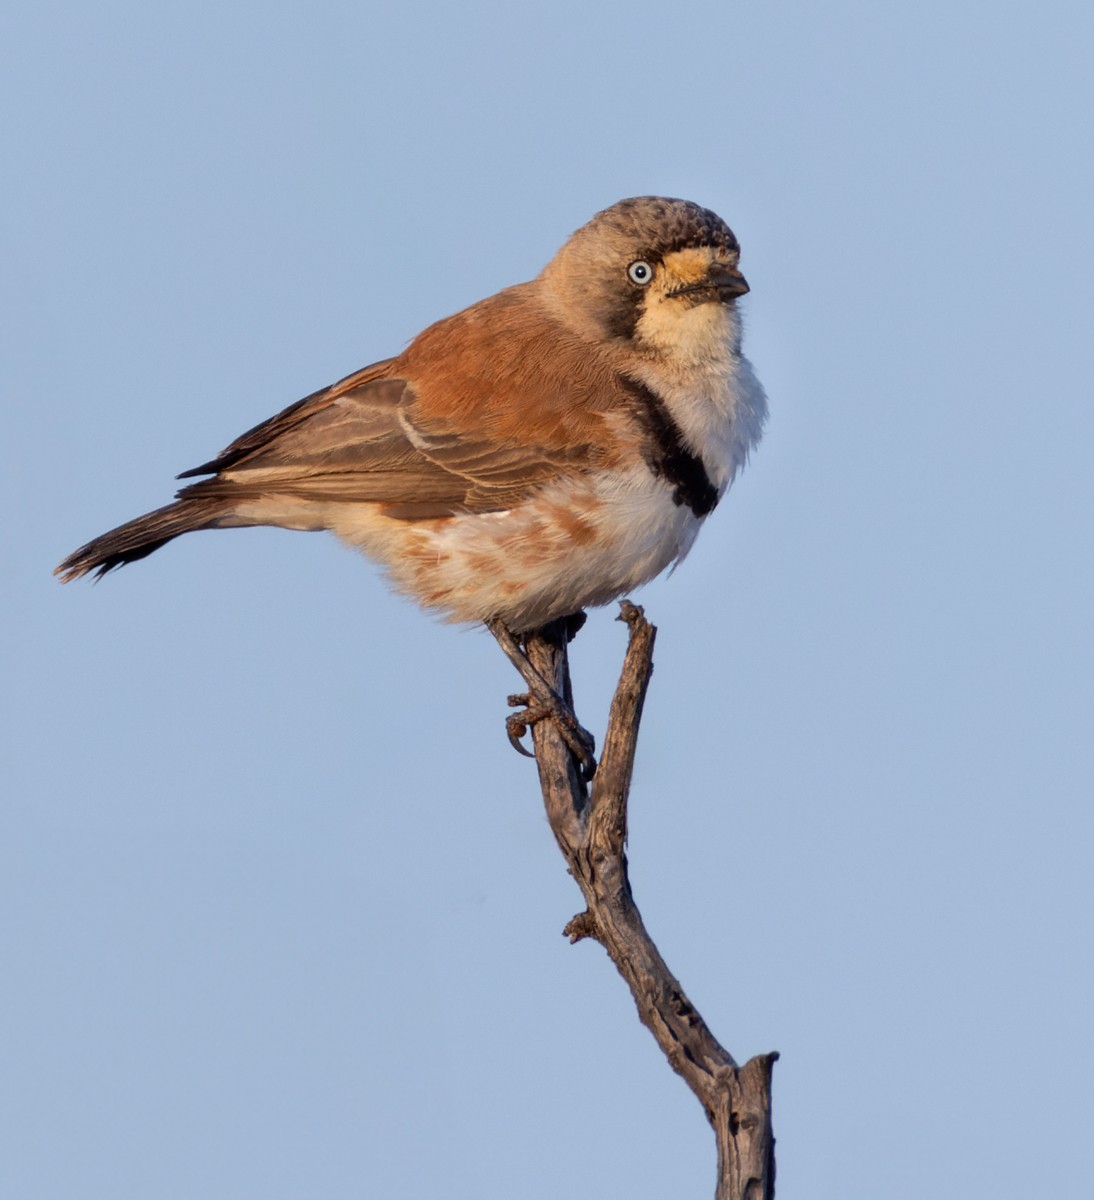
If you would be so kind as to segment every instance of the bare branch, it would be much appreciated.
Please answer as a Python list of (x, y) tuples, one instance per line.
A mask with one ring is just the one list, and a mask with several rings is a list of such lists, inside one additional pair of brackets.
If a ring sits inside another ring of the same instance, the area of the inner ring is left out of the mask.
[(629, 640), (621, 675), (611, 706), (603, 753), (590, 790), (556, 719), (541, 719), (546, 690), (561, 698), (572, 718), (572, 697), (566, 648), (574, 627), (561, 620), (524, 636), (524, 665), (513, 656), (520, 653), (514, 638), (507, 647), (497, 629), (491, 629), (526, 681), (539, 709), (520, 716), (531, 725), (542, 792), (551, 829), (585, 898), (587, 910), (573, 918), (563, 931), (574, 941), (592, 937), (602, 944), (630, 988), (641, 1020), (651, 1032), (672, 1066), (699, 1099), (714, 1129), (718, 1152), (717, 1200), (773, 1200), (775, 1172), (770, 1086), (775, 1053), (758, 1056), (740, 1066), (715, 1038), (667, 966), (645, 928), (630, 888), (625, 850), (628, 798), (642, 709), (652, 670), (656, 631), (638, 607), (624, 601), (619, 618), (628, 624)]

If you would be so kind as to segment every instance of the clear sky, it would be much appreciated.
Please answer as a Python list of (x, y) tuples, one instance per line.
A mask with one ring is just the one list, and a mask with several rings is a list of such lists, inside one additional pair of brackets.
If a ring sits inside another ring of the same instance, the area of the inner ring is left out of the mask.
[[(769, 436), (679, 572), (637, 596), (662, 630), (632, 803), (631, 878), (648, 925), (696, 1004), (736, 1057), (780, 1049), (774, 1084), (780, 1196), (875, 1200), (1091, 1194), (1093, 989), (1092, 468), (1092, 10), (1089, 3), (736, 2), (650, 3), (41, 3), (10, 7), (0, 32), (4, 156), (2, 288), (4, 753), (0, 840), (2, 1195), (17, 1200), (280, 1200), (388, 1197), (661, 1199), (712, 1195), (713, 1142), (698, 1105), (661, 1058), (601, 949), (559, 936), (580, 902), (543, 819), (533, 766), (507, 748), (502, 721), (516, 677), (488, 636), (438, 625), (386, 591), (374, 568), (325, 537), (264, 530), (195, 535), (95, 586), (58, 586), (49, 570), (81, 541), (170, 498), (174, 478), (283, 405), (401, 346), (428, 322), (537, 272), (571, 230), (616, 198), (648, 192), (689, 197), (721, 212), (742, 241), (748, 350), (771, 396)], [(595, 613), (574, 648), (580, 714), (598, 730), (623, 646), (623, 628)]]

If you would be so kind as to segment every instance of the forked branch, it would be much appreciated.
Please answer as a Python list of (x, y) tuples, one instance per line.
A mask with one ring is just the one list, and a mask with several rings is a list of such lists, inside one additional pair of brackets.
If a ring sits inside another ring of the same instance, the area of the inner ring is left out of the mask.
[[(665, 963), (646, 930), (630, 889), (626, 857), (627, 805), (643, 704), (653, 668), (652, 655), (656, 631), (637, 606), (623, 601), (620, 617), (629, 627), (628, 647), (612, 704), (601, 759), (590, 787), (572, 751), (572, 733), (564, 736), (555, 720), (537, 720), (531, 727), (543, 798), (551, 828), (586, 901), (586, 910), (572, 919), (563, 931), (574, 941), (591, 937), (602, 944), (630, 988), (641, 1018), (672, 1065), (696, 1095), (714, 1129), (718, 1153), (717, 1200), (773, 1200), (775, 1175), (774, 1146), (771, 1119), (771, 1073), (777, 1053), (758, 1056), (739, 1066), (713, 1035)], [(536, 686), (544, 682), (573, 712), (567, 650), (574, 626), (560, 620), (524, 636), (523, 650), (535, 674), (518, 667)], [(511, 650), (495, 627), (492, 631), (512, 658)]]

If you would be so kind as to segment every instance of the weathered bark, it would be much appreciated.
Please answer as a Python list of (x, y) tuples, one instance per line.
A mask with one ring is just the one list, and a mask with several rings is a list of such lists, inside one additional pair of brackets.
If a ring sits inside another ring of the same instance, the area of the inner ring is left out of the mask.
[[(563, 930), (574, 942), (587, 937), (600, 941), (630, 988), (641, 1020), (652, 1033), (671, 1064), (699, 1099), (715, 1132), (718, 1155), (717, 1200), (773, 1200), (775, 1176), (774, 1143), (771, 1120), (771, 1075), (776, 1053), (757, 1056), (740, 1067), (715, 1038), (663, 960), (645, 928), (630, 888), (625, 850), (627, 834), (627, 804), (642, 709), (653, 666), (652, 655), (656, 631), (638, 607), (624, 601), (620, 618), (628, 624), (630, 636), (622, 671), (612, 703), (602, 756), (590, 788), (555, 720), (538, 720), (531, 728), (548, 821), (588, 907)], [(523, 636), (524, 652), (540, 677), (572, 706), (566, 646), (570, 635), (566, 622), (557, 622)]]

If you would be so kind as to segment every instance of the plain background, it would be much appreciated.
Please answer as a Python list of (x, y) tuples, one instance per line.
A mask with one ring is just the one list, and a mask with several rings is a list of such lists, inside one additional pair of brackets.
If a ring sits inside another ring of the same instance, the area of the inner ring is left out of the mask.
[[(2, 280), (4, 741), (0, 1194), (20, 1200), (209, 1200), (368, 1197), (704, 1197), (713, 1191), (713, 1142), (698, 1105), (662, 1060), (600, 948), (559, 936), (579, 902), (542, 816), (533, 767), (508, 749), (501, 724), (516, 677), (487, 636), (438, 625), (387, 592), (376, 570), (326, 537), (263, 530), (192, 536), (97, 586), (58, 587), (49, 570), (81, 541), (170, 498), (174, 476), (294, 399), (400, 347), (428, 322), (537, 272), (571, 230), (618, 197), (652, 192), (693, 198), (726, 216), (745, 247), (747, 348), (771, 396), (769, 436), (679, 572), (638, 595), (662, 630), (632, 804), (632, 882), (651, 931), (700, 1010), (738, 1059), (774, 1048), (780, 1197), (1092, 1196), (1092, 634), (1092, 11), (1089, 3), (718, 2), (667, 3), (39, 3), (9, 6), (1, 34), (5, 176)], [(625, 636), (607, 611), (595, 614), (574, 648), (580, 713), (599, 730)]]

